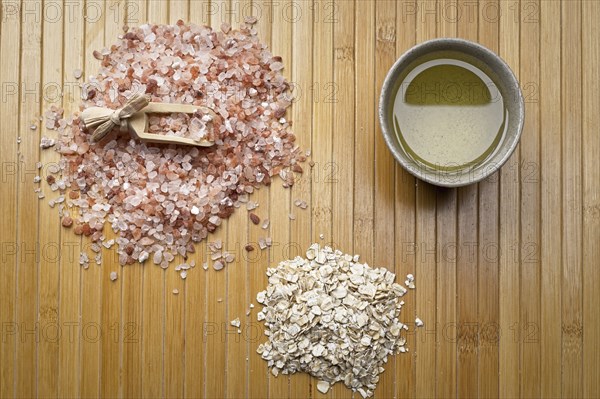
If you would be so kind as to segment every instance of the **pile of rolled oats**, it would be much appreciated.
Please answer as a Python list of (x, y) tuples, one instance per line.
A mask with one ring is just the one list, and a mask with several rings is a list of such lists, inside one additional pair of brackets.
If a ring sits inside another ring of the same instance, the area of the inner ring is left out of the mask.
[[(274, 375), (306, 372), (318, 378), (317, 389), (325, 394), (331, 385), (341, 380), (349, 388), (360, 393), (363, 398), (372, 395), (389, 355), (407, 351), (405, 338), (401, 336), (401, 331), (409, 328), (398, 319), (403, 302), (400, 298), (408, 291), (405, 287), (395, 282), (395, 275), (384, 268), (371, 268), (365, 263), (360, 263), (358, 255), (352, 256), (326, 246), (322, 248), (317, 244), (312, 244), (308, 250), (305, 258), (300, 257), (282, 262), (275, 268), (267, 269), (269, 283), (266, 290), (258, 293), (257, 300), (264, 306), (257, 319), (265, 323), (268, 341), (260, 345), (257, 351), (266, 360)], [(410, 287), (414, 288), (413, 278), (409, 276)]]

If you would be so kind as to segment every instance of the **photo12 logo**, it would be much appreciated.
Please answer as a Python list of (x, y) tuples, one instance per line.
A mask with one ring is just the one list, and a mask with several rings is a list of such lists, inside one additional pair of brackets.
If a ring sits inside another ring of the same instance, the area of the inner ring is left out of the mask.
[(401, 19), (403, 23), (416, 18), (417, 23), (425, 23), (434, 20), (437, 22), (460, 23), (476, 23), (480, 21), (488, 23), (498, 23), (501, 18), (507, 18), (517, 24), (520, 22), (527, 23), (539, 23), (539, 18), (540, 12), (538, 3), (531, 1), (504, 1), (500, 2), (481, 2), (475, 1), (453, 2), (440, 2), (400, 1), (398, 10), (401, 14)]
[(3, 23), (7, 22), (42, 23), (73, 23), (80, 21), (87, 23), (98, 23), (106, 20), (118, 24), (123, 22), (126, 16), (129, 22), (141, 22), (138, 2), (128, 1), (108, 2), (97, 0), (90, 0), (84, 1), (76, 0), (54, 1), (27, 1), (6, 0), (1, 3), (0, 10), (0, 19)]

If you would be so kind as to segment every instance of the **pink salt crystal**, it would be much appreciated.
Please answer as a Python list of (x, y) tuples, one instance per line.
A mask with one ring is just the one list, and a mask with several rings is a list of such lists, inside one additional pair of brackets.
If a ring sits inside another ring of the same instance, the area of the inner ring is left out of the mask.
[(171, 252), (163, 252), (163, 259), (164, 257), (167, 262), (172, 262), (175, 257)]
[(265, 239), (261, 237), (261, 238), (258, 239), (258, 242), (260, 249), (265, 250), (263, 249), (267, 248), (267, 245)]
[(139, 240), (139, 244), (143, 246), (148, 246), (153, 244), (154, 242), (155, 241), (151, 238), (147, 237), (144, 237)]
[(308, 206), (308, 204), (303, 200), (298, 199), (294, 201), (295, 206), (296, 206), (302, 209), (306, 209)]
[(273, 71), (279, 71), (283, 69), (283, 64), (280, 62), (274, 62), (270, 64), (270, 69)]
[(144, 37), (144, 42), (149, 43), (153, 43), (155, 41), (156, 37), (156, 36), (152, 31), (150, 34), (146, 35), (145, 39)]
[(213, 268), (218, 271), (223, 269), (224, 265), (222, 261), (217, 261), (213, 263)]
[(43, 135), (40, 141), (40, 148), (45, 149), (47, 149), (54, 146), (55, 144), (55, 140), (53, 139), (51, 139)]
[(146, 260), (148, 259), (149, 255), (150, 254), (146, 251), (142, 251), (139, 256), (138, 259), (139, 262), (142, 263)]

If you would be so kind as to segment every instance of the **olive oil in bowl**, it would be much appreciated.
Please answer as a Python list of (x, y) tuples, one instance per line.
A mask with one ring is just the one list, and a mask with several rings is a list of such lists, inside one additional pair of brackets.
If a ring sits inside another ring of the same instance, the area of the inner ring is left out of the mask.
[(423, 167), (439, 170), (454, 171), (475, 166), (491, 156), (506, 132), (508, 115), (503, 96), (491, 77), (484, 71), (484, 67), (474, 59), (451, 52), (442, 52), (417, 59), (403, 73), (393, 106), (393, 124), (396, 135), (403, 149), (415, 162)]
[(460, 187), (480, 181), (495, 173), (508, 159), (518, 145), (524, 124), (525, 106), (519, 83), (509, 66), (496, 54), (479, 44), (458, 38), (440, 38), (420, 43), (407, 51), (393, 64), (382, 85), (379, 107), (379, 119), (383, 137), (393, 156), (406, 171), (422, 180), (435, 185), (447, 187)]

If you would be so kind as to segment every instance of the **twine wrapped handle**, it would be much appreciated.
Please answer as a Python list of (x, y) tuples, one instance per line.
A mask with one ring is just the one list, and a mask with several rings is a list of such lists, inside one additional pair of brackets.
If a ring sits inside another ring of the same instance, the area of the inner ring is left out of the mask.
[(127, 100), (123, 107), (115, 110), (107, 108), (97, 107), (88, 108), (83, 111), (80, 118), (87, 129), (97, 127), (91, 136), (91, 142), (97, 142), (101, 140), (115, 128), (120, 126), (120, 131), (124, 132), (128, 130), (128, 123), (127, 119), (129, 118), (149, 104), (149, 99), (146, 95), (140, 94), (135, 94)]

